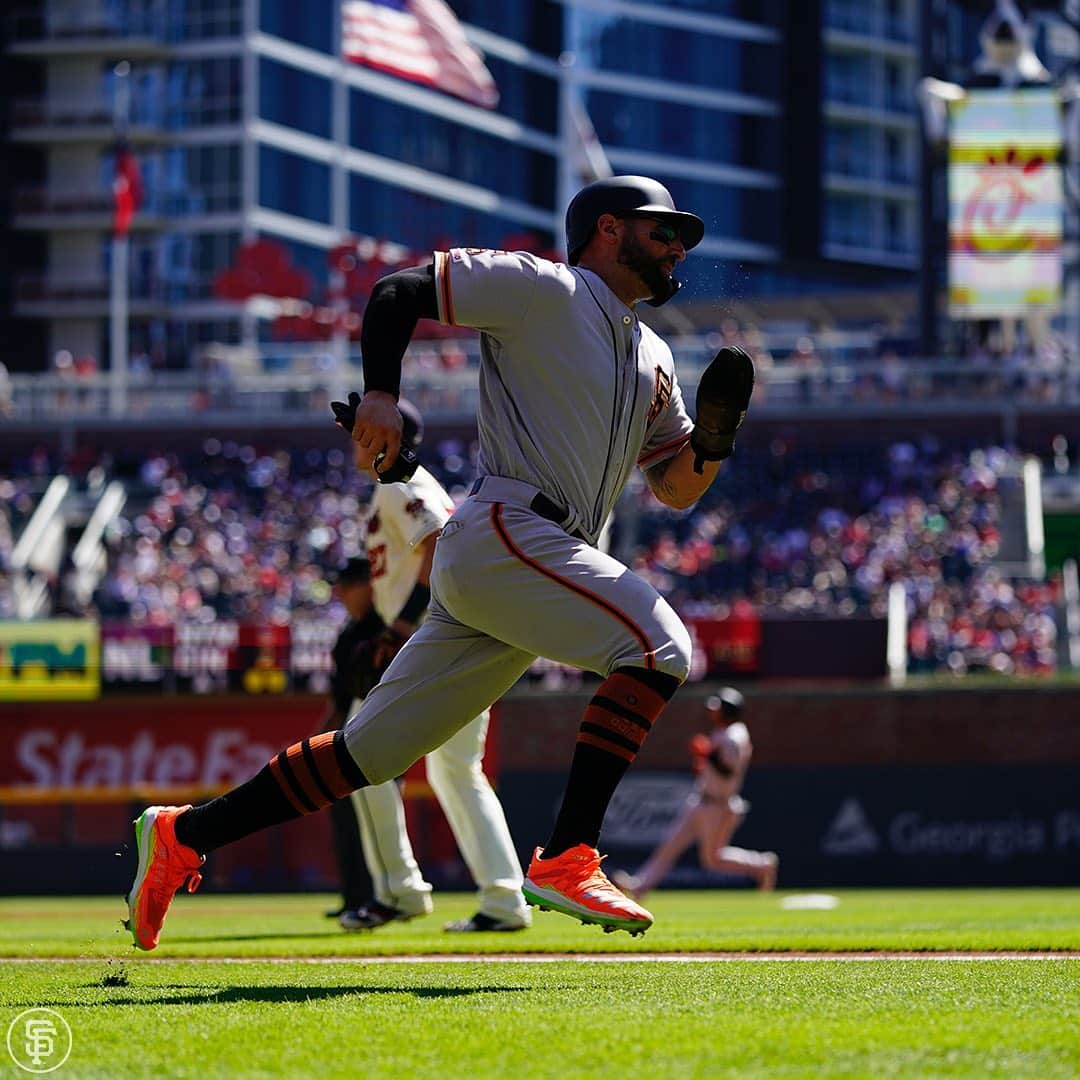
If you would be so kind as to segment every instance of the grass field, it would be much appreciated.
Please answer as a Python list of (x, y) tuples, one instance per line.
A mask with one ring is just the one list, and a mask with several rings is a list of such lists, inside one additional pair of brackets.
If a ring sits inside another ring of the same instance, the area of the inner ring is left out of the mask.
[[(346, 934), (320, 915), (331, 899), (323, 896), (197, 896), (178, 899), (157, 952), (135, 954), (119, 925), (123, 903), (105, 898), (0, 901), (0, 1017), (3, 1032), (23, 1009), (45, 1006), (60, 1013), (73, 1030), (73, 1053), (53, 1076), (392, 1077), (833, 1077), (1080, 1077), (1080, 958), (1080, 899), (1080, 890), (839, 891), (833, 910), (784, 910), (784, 896), (724, 891), (659, 893), (651, 904), (658, 924), (643, 938), (604, 934), (553, 914), (538, 914), (533, 930), (518, 934), (462, 936), (442, 933), (442, 921), (471, 912), (467, 895), (440, 895), (436, 916), (370, 933)], [(1009, 952), (1059, 952), (1041, 959), (1018, 959)], [(4, 1059), (9, 1075), (25, 1075)]]

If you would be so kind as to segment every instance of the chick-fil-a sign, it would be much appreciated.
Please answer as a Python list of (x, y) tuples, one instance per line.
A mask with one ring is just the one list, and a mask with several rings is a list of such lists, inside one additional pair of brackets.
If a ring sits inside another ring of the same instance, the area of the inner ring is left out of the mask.
[(1020, 316), (1036, 310), (1052, 311), (1060, 304), (1063, 197), (1061, 169), (1057, 162), (1062, 139), (1060, 106), (1054, 90), (1037, 88), (1018, 90), (972, 90), (950, 107), (949, 186), (949, 280), (950, 314), (957, 318)]

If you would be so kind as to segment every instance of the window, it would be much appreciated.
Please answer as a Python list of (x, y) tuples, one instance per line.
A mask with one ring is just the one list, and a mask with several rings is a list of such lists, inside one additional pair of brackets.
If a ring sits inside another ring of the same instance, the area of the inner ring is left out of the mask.
[(673, 106), (668, 102), (634, 97), (628, 94), (593, 90), (587, 97), (587, 109), (601, 143), (606, 146), (666, 154), (766, 171), (775, 171), (781, 166), (781, 131), (779, 118), (745, 115), (696, 106)]
[(259, 146), (259, 203), (264, 207), (323, 223), (330, 222), (330, 170), (328, 166), (304, 157), (266, 146)]
[(412, 249), (420, 260), (427, 258), (432, 250), (456, 246), (505, 247), (508, 243), (507, 238), (533, 234), (537, 242), (527, 245), (539, 250), (550, 249), (553, 245), (552, 231), (538, 229), (487, 211), (479, 210), (433, 196), (411, 191), (354, 174), (350, 179), (350, 229), (355, 233), (403, 244)]
[(173, 147), (166, 153), (163, 171), (164, 175), (162, 186), (165, 190), (170, 214), (188, 215), (231, 211), (239, 209), (241, 200), (241, 168), (240, 149), (238, 145), (213, 144)]
[(239, 36), (243, 29), (242, 4), (234, 0), (171, 0), (169, 18), (171, 28), (170, 39), (178, 41), (191, 41), (225, 37)]
[(198, 233), (174, 233), (163, 238), (159, 258), (160, 274), (165, 284), (167, 299), (173, 303), (193, 302), (214, 298), (213, 286), (218, 274), (232, 264), (240, 239), (239, 233), (232, 231)]
[[(578, 14), (577, 48), (587, 57), (587, 63), (600, 69), (668, 83), (672, 82), (771, 98), (779, 92), (781, 79), (780, 52), (776, 44), (727, 38), (719, 35), (658, 26), (633, 19)], [(677, 113), (669, 113), (669, 122), (678, 122)]]
[(240, 122), (242, 107), (242, 80), (240, 58), (233, 56), (176, 61), (169, 73), (167, 87), (167, 125), (172, 129), (183, 129), (207, 125), (234, 124)]
[(482, 187), (533, 205), (553, 208), (556, 166), (552, 156), (373, 95), (355, 90), (349, 94), (351, 145), (450, 178)]
[(259, 63), (259, 115), (267, 120), (325, 138), (331, 137), (331, 85), (330, 80), (263, 57)]
[(328, 54), (332, 54), (334, 20), (340, 17), (340, 0), (302, 0), (298, 2), (282, 2), (278, 0), (261, 0), (259, 12), (259, 28), (265, 32)]

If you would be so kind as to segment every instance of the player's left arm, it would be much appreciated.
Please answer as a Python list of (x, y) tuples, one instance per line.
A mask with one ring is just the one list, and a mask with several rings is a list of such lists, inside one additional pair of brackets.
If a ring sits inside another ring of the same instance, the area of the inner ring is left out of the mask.
[(701, 472), (695, 470), (696, 453), (687, 442), (675, 455), (647, 470), (645, 476), (651, 490), (657, 499), (669, 507), (681, 510), (689, 508), (702, 496), (718, 473), (721, 462), (707, 462)]
[(725, 347), (719, 351), (702, 375), (696, 395), (697, 414), (689, 440), (675, 453), (645, 471), (652, 492), (661, 502), (676, 509), (687, 509), (703, 495), (717, 475), (721, 463), (733, 453), (735, 436), (745, 418), (754, 384), (754, 368), (750, 356), (739, 347)]

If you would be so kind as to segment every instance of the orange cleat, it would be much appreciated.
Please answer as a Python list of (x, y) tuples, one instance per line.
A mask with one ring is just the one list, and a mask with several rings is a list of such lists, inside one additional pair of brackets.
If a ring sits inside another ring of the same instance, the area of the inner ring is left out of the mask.
[(135, 879), (128, 897), (129, 917), (125, 924), (132, 934), (135, 946), (146, 951), (156, 948), (163, 923), (176, 892), (186, 883), (188, 892), (195, 892), (203, 879), (198, 871), (206, 859), (177, 840), (175, 834), (175, 819), (192, 806), (180, 807), (151, 806), (134, 821), (139, 862)]
[(614, 886), (599, 867), (602, 859), (597, 850), (585, 844), (580, 844), (548, 860), (541, 859), (542, 848), (535, 850), (523, 888), (526, 902), (543, 910), (553, 910), (577, 918), (584, 924), (602, 925), (606, 933), (624, 929), (632, 935), (643, 934), (653, 923), (653, 915)]

